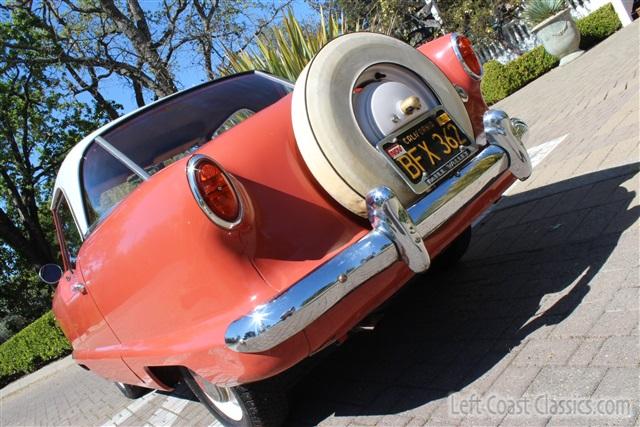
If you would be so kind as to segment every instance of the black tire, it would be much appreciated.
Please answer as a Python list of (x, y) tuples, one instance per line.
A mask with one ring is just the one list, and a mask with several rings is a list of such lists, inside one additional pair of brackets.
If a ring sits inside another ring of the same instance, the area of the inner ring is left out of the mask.
[(443, 271), (453, 268), (465, 254), (470, 244), (472, 235), (472, 231), (471, 227), (468, 227), (445, 249), (434, 259), (433, 266), (436, 270)]
[(131, 385), (118, 382), (115, 382), (116, 387), (118, 388), (125, 397), (132, 399), (136, 399), (150, 392), (152, 390), (147, 388)]
[(185, 382), (194, 394), (213, 416), (225, 426), (234, 427), (273, 427), (282, 425), (288, 413), (288, 404), (286, 394), (283, 388), (268, 380), (263, 382), (244, 385), (223, 389), (234, 397), (242, 410), (242, 416), (240, 420), (230, 418), (215, 405), (212, 398), (205, 392), (200, 384), (204, 383), (216, 387), (187, 368), (181, 368), (182, 374)]

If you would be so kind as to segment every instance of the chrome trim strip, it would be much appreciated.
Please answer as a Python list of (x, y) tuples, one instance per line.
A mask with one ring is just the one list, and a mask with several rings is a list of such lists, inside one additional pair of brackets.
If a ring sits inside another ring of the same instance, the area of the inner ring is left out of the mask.
[(259, 70), (255, 70), (254, 73), (258, 75), (262, 76), (268, 79), (283, 85), (284, 86), (286, 86), (289, 91), (292, 92), (294, 88), (294, 83), (281, 77), (274, 75), (264, 71)]
[(486, 148), (452, 178), (445, 181), (432, 192), (412, 206), (407, 210), (416, 224), (419, 234), (423, 236), (427, 236), (445, 222), (472, 199), (478, 193), (508, 169), (508, 160), (506, 152), (499, 147), (490, 145)]
[(350, 292), (399, 260), (404, 261), (414, 271), (422, 271), (428, 268), (430, 260), (423, 240), (507, 171), (523, 171), (530, 162), (524, 149), (524, 160), (519, 156), (510, 158), (515, 147), (523, 146), (516, 136), (516, 131), (526, 131), (518, 121), (503, 120), (506, 114), (498, 111), (489, 111), (485, 115), (494, 126), (479, 136), (476, 142), (485, 148), (453, 175), (444, 179), (436, 189), (408, 209), (404, 209), (391, 190), (385, 187), (374, 188), (367, 196), (369, 216), (373, 229), (367, 235), (338, 254), (270, 301), (253, 309), (249, 314), (236, 320), (229, 325), (225, 335), (225, 344), (234, 351), (253, 353), (269, 350), (301, 331), (327, 311)]
[(93, 140), (97, 143), (113, 156), (117, 159), (138, 176), (145, 181), (150, 178), (149, 174), (143, 169), (135, 163), (128, 157), (123, 153), (108, 142), (104, 137), (100, 136), (96, 136)]
[(248, 315), (233, 322), (226, 331), (225, 342), (231, 349), (241, 352), (258, 352), (270, 349), (302, 330), (359, 285), (388, 267), (397, 260), (398, 256), (394, 244), (389, 238), (379, 231), (373, 231), (318, 268), (277, 297), (268, 303), (257, 307)]
[[(186, 172), (190, 189), (197, 203), (202, 210), (209, 218), (213, 222), (217, 225), (225, 229), (230, 230), (238, 226), (243, 220), (245, 211), (243, 198), (239, 191), (233, 178), (227, 174), (223, 167), (211, 158), (201, 154), (196, 154), (191, 157), (187, 163)], [(205, 160), (211, 162), (217, 166), (228, 181), (238, 200), (239, 210), (237, 218), (233, 221), (227, 221), (215, 214), (209, 207), (198, 189), (195, 174), (198, 164)]]
[(451, 40), (452, 48), (456, 57), (460, 63), (463, 67), (466, 73), (471, 77), (476, 80), (481, 80), (484, 72), (483, 67), (477, 54), (474, 49), (474, 55), (478, 58), (478, 62), (480, 65), (481, 70), (480, 74), (477, 74), (471, 70), (462, 56), (457, 43), (460, 34), (453, 32), (451, 35)]

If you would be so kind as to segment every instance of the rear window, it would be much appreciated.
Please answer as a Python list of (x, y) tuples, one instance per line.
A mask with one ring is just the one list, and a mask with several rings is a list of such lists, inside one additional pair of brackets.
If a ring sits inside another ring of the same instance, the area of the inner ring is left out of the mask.
[(108, 131), (103, 136), (108, 142), (151, 175), (188, 154), (224, 131), (255, 113), (274, 103), (287, 94), (290, 89), (284, 84), (260, 74), (247, 74), (217, 82), (179, 96), (162, 103)]
[[(170, 164), (191, 153), (207, 142), (256, 113), (279, 100), (292, 90), (289, 84), (259, 73), (251, 73), (220, 80), (176, 96), (142, 111), (101, 135), (107, 143), (145, 171), (148, 175), (152, 175)], [(140, 184), (142, 179), (131, 169), (107, 151), (99, 143), (93, 142), (84, 154), (81, 170), (83, 196), (88, 222), (92, 226), (107, 215), (115, 206)]]

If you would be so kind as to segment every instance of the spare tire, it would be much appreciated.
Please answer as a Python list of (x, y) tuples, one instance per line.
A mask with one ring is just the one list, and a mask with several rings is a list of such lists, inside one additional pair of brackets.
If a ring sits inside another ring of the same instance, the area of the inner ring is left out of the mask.
[(473, 136), (472, 126), (462, 101), (452, 85), (440, 69), (416, 49), (392, 37), (373, 33), (352, 33), (335, 39), (322, 48), (302, 72), (295, 84), (292, 103), (292, 122), (298, 147), (310, 171), (323, 188), (337, 201), (355, 214), (366, 217), (365, 196), (372, 189), (381, 185), (391, 188), (406, 207), (420, 198), (404, 181), (375, 147), (378, 141), (413, 118), (394, 114), (393, 110), (401, 101), (395, 98), (411, 93), (418, 93), (421, 102), (430, 109), (439, 103), (469, 137)]

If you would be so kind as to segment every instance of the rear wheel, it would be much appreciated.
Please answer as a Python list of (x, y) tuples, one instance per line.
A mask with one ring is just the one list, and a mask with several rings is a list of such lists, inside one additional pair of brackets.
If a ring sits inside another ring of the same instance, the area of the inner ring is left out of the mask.
[(233, 387), (220, 387), (208, 381), (196, 373), (186, 368), (182, 368), (183, 379), (194, 394), (216, 419), (226, 426), (241, 427), (257, 427), (280, 426), (284, 421), (288, 411), (286, 396), (282, 389), (278, 389), (267, 383), (258, 383)]

